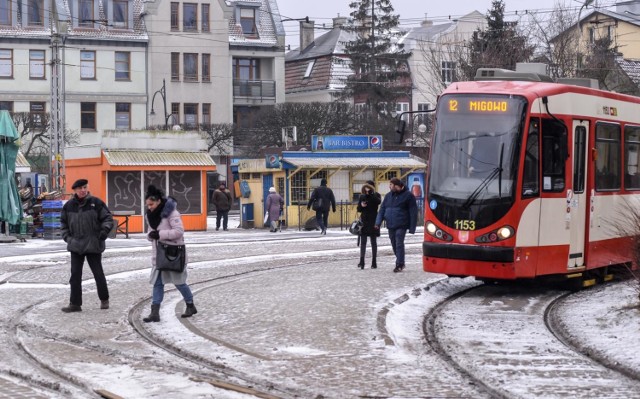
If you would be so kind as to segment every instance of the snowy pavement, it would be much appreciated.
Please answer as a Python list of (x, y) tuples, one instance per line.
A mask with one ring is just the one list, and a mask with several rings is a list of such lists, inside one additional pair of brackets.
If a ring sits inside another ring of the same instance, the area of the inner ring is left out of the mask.
[[(58, 309), (68, 302), (69, 259), (61, 241), (34, 240), (0, 246), (0, 326), (1, 334), (0, 398), (96, 397), (94, 391), (102, 389), (125, 398), (187, 398), (310, 397), (339, 398), (362, 397), (399, 398), (423, 397), (486, 398), (493, 392), (469, 382), (463, 374), (428, 346), (423, 325), (426, 315), (446, 298), (479, 285), (471, 279), (448, 279), (444, 276), (421, 272), (421, 232), (408, 236), (406, 272), (392, 273), (393, 257), (385, 234), (379, 241), (379, 270), (369, 270), (369, 249), (365, 271), (356, 267), (359, 256), (354, 237), (344, 231), (329, 229), (327, 236), (291, 229), (278, 234), (259, 229), (250, 230), (232, 229), (228, 232), (187, 232), (190, 262), (189, 279), (199, 313), (188, 320), (178, 317), (185, 305), (172, 286), (167, 286), (159, 323), (140, 323), (140, 318), (148, 313), (151, 290), (148, 280), (150, 248), (143, 234), (110, 240), (103, 261), (111, 296), (111, 309), (101, 311), (90, 270), (86, 266), (82, 313), (64, 314)], [(518, 359), (530, 356), (529, 345), (549, 354), (558, 342), (540, 333), (539, 311), (545, 308), (531, 294), (520, 298), (522, 306), (515, 306), (509, 292), (498, 295), (472, 295), (480, 300), (484, 314), (479, 315), (475, 304), (461, 302), (449, 308), (439, 337), (459, 365), (512, 398), (557, 397), (538, 387), (546, 378), (561, 387), (564, 376), (542, 375), (513, 389), (500, 389), (511, 384), (509, 375), (518, 376)], [(612, 283), (570, 296), (559, 307), (563, 331), (588, 350), (637, 372), (640, 368), (637, 290), (629, 283)], [(613, 372), (608, 396), (597, 389), (598, 397), (623, 397), (624, 393), (637, 392), (635, 382)], [(485, 367), (473, 353), (478, 344), (495, 353), (501, 347), (512, 359)], [(590, 398), (587, 379), (585, 389), (562, 390), (562, 396)], [(225, 388), (221, 381), (254, 389), (253, 393)], [(582, 370), (596, 367), (593, 360), (577, 356)], [(486, 332), (464, 329), (485, 319)], [(540, 357), (547, 369), (553, 370), (554, 361)], [(496, 327), (509, 325), (509, 333)]]

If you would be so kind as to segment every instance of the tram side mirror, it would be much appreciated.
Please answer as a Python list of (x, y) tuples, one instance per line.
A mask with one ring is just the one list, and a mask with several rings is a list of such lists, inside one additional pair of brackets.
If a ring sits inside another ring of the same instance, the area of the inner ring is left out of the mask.
[(397, 134), (396, 140), (396, 144), (402, 144), (406, 128), (406, 123), (404, 120), (400, 119), (397, 121), (396, 128), (396, 136)]

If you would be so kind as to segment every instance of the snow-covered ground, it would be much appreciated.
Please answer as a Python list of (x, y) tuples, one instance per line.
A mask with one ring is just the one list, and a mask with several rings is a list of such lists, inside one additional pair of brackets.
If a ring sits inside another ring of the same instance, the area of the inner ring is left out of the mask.
[[(511, 397), (594, 397), (585, 379), (586, 389), (558, 390), (558, 395), (542, 394), (545, 381), (562, 388), (565, 374), (553, 375), (554, 361), (540, 358), (551, 372), (527, 381), (518, 361), (531, 358), (530, 349), (542, 352), (556, 350), (558, 343), (551, 335), (542, 337), (544, 305), (535, 295), (550, 295), (551, 289), (520, 297), (499, 290), (473, 294), (467, 305), (449, 305), (447, 318), (436, 323), (440, 341), (461, 370), (432, 350), (425, 338), (424, 319), (433, 308), (449, 296), (479, 285), (471, 279), (452, 279), (421, 271), (421, 233), (407, 237), (408, 267), (404, 273), (392, 273), (393, 257), (385, 235), (380, 239), (379, 270), (356, 268), (358, 253), (354, 237), (338, 229), (329, 229), (327, 236), (291, 229), (275, 234), (262, 230), (232, 229), (228, 232), (187, 232), (190, 260), (190, 281), (199, 313), (190, 319), (179, 318), (184, 306), (178, 293), (169, 286), (161, 310), (162, 321), (141, 326), (152, 339), (187, 356), (187, 360), (152, 344), (134, 330), (134, 321), (147, 314), (151, 287), (148, 283), (149, 245), (142, 234), (110, 240), (103, 260), (111, 294), (111, 309), (100, 310), (89, 267), (85, 268), (83, 312), (71, 315), (58, 311), (68, 299), (68, 257), (61, 242), (36, 240), (0, 247), (0, 329), (4, 338), (0, 338), (0, 397), (90, 397), (93, 389), (104, 389), (126, 398), (245, 398), (254, 396), (224, 389), (199, 375), (207, 373), (240, 385), (247, 380), (255, 382), (255, 389), (280, 397), (455, 397), (490, 398), (492, 391), (470, 383), (465, 371)], [(640, 369), (637, 286), (624, 282), (604, 285), (569, 296), (557, 309), (562, 328), (576, 343), (605, 360), (625, 366), (631, 375)], [(613, 372), (613, 385), (605, 397), (617, 398), (634, 391), (636, 382)], [(509, 363), (484, 364), (474, 353), (501, 350), (509, 352)], [(508, 338), (483, 335), (509, 325), (513, 332)], [(598, 368), (600, 362), (584, 358), (582, 367)], [(202, 364), (220, 365), (215, 370)]]

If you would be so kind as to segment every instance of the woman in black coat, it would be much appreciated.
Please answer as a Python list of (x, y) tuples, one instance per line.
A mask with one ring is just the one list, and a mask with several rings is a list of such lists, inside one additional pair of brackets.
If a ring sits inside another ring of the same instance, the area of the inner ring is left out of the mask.
[(371, 240), (372, 259), (371, 268), (373, 269), (377, 268), (376, 260), (377, 252), (377, 239), (380, 235), (380, 230), (375, 228), (375, 223), (378, 212), (378, 208), (381, 202), (381, 197), (379, 193), (376, 193), (373, 182), (369, 181), (362, 187), (357, 206), (357, 211), (361, 213), (362, 226), (360, 232), (360, 260), (358, 267), (364, 270), (364, 260), (366, 252), (367, 238), (369, 236)]

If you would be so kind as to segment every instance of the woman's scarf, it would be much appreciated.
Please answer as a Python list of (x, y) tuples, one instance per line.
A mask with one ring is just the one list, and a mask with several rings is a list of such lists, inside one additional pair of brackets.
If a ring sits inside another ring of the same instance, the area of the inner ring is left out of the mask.
[(167, 200), (163, 198), (158, 206), (152, 211), (147, 210), (147, 218), (149, 225), (152, 229), (156, 230), (160, 223), (162, 218), (162, 211), (164, 208), (166, 201)]

